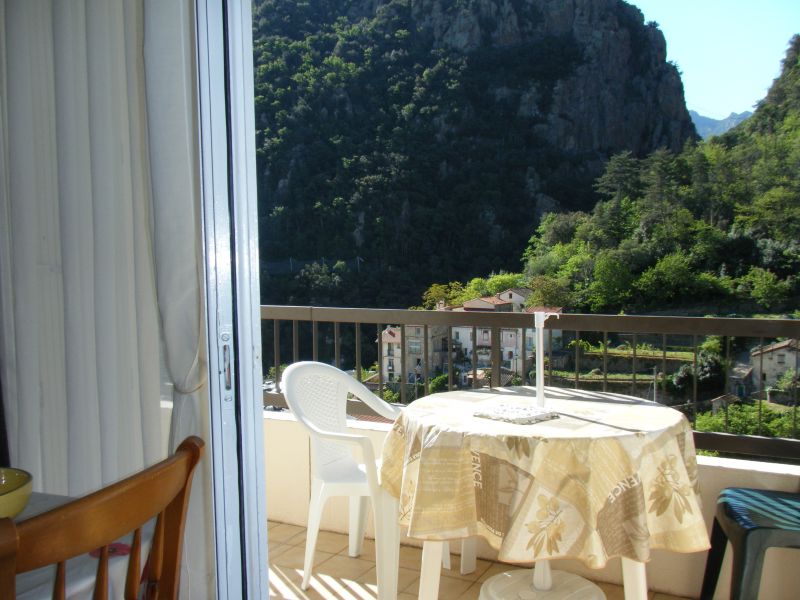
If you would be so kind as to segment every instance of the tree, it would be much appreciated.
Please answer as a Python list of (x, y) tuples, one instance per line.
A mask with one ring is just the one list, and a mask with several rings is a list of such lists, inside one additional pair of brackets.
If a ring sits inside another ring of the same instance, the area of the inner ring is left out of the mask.
[(578, 226), (589, 217), (581, 212), (556, 213), (552, 212), (545, 215), (537, 229), (537, 235), (531, 238), (525, 254), (525, 259), (534, 254), (538, 254), (549, 249), (558, 244), (569, 244), (573, 239)]
[(644, 189), (644, 196), (649, 203), (661, 203), (666, 202), (671, 204), (677, 197), (677, 175), (674, 155), (665, 148), (660, 148), (652, 153), (646, 160), (642, 176), (642, 181)]
[(467, 301), (489, 295), (489, 290), (486, 279), (477, 277), (470, 280), (460, 293), (451, 298), (451, 302), (454, 304), (462, 304)]
[[(724, 388), (725, 380), (725, 371), (724, 366), (719, 356), (713, 353), (701, 351), (697, 359), (697, 383), (698, 397), (702, 399), (719, 395)], [(685, 397), (689, 397), (693, 394), (694, 382), (694, 370), (692, 365), (684, 363), (667, 381), (667, 386), (674, 394)]]
[(593, 281), (589, 287), (588, 299), (590, 308), (593, 312), (611, 308), (621, 308), (631, 296), (634, 277), (628, 265), (623, 262), (612, 252), (604, 252), (599, 254), (594, 263)]
[(633, 199), (641, 193), (641, 166), (639, 162), (630, 151), (624, 151), (611, 157), (606, 165), (605, 172), (596, 181), (595, 188), (600, 194), (618, 202), (625, 198)]
[(314, 262), (302, 268), (297, 280), (306, 292), (311, 304), (322, 305), (331, 305), (335, 304), (348, 269), (344, 263), (338, 262), (332, 267), (320, 262)]
[(798, 378), (797, 373), (794, 368), (789, 368), (780, 376), (775, 386), (780, 392), (790, 393), (798, 387)]
[(694, 277), (688, 256), (681, 253), (675, 253), (666, 256), (658, 261), (656, 265), (644, 271), (636, 282), (635, 286), (643, 302), (650, 305), (659, 304), (669, 304), (688, 300), (692, 297)]
[(441, 392), (448, 391), (448, 374), (442, 374), (437, 376), (430, 380), (429, 387), (429, 393), (432, 394)]
[(772, 187), (756, 198), (754, 203), (741, 206), (741, 214), (737, 218), (738, 222), (752, 229), (760, 236), (771, 238), (778, 240), (792, 241), (800, 238), (800, 192), (783, 186)]
[(790, 289), (787, 283), (778, 279), (776, 275), (770, 271), (757, 267), (752, 267), (748, 273), (739, 280), (739, 287), (740, 293), (746, 294), (759, 304), (765, 308), (770, 309), (779, 307), (787, 300)]
[(458, 282), (451, 282), (447, 284), (442, 284), (434, 283), (427, 289), (423, 295), (423, 308), (430, 310), (434, 310), (441, 301), (446, 305), (452, 304), (452, 299), (463, 293), (464, 289), (462, 284)]
[(568, 307), (572, 305), (572, 298), (568, 282), (554, 277), (542, 275), (535, 277), (531, 280), (530, 285), (532, 292), (526, 300), (526, 306), (537, 306)]
[(793, 433), (792, 416), (791, 412), (780, 412), (771, 407), (764, 401), (758, 401), (752, 404), (733, 404), (722, 410), (718, 410), (716, 414), (709, 412), (698, 413), (696, 417), (695, 429), (699, 431), (712, 431), (725, 432), (743, 435), (760, 435), (770, 437), (792, 437)]
[(511, 288), (518, 288), (524, 286), (525, 282), (524, 276), (519, 273), (509, 273), (499, 272), (501, 273), (491, 275), (486, 281), (486, 288), (489, 294), (494, 295)]

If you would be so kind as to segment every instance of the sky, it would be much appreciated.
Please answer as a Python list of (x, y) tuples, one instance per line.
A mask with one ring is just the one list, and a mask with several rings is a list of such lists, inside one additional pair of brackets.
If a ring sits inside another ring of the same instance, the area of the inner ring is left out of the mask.
[(753, 110), (753, 106), (764, 97), (772, 82), (780, 73), (781, 63), (792, 35), (800, 32), (800, 0), (626, 0), (643, 11), (645, 22), (656, 21), (664, 35), (667, 43), (667, 59), (676, 63), (682, 74), (687, 108), (709, 117), (720, 119), (730, 114)]

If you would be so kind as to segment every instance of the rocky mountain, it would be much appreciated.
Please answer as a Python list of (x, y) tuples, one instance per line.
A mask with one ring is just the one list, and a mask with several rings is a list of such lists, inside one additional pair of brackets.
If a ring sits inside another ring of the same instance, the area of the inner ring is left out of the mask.
[(690, 110), (689, 113), (697, 132), (703, 139), (707, 139), (713, 136), (723, 134), (747, 119), (754, 114), (750, 111), (739, 113), (732, 112), (729, 116), (723, 119), (715, 119), (701, 115), (695, 111)]
[[(535, 127), (554, 146), (574, 152), (600, 152), (628, 150), (640, 155), (661, 146), (677, 151), (685, 140), (694, 134), (685, 106), (682, 83), (675, 67), (666, 62), (666, 43), (663, 35), (652, 22), (644, 26), (641, 12), (635, 7), (616, 0), (575, 0), (560, 2), (543, 1), (482, 0), (471, 2), (455, 2), (444, 0), (425, 0), (410, 4), (418, 26), (433, 32), (434, 45), (465, 53), (480, 52), (488, 48), (513, 48), (530, 41), (556, 37), (568, 40), (582, 56), (574, 69), (557, 77), (549, 90), (533, 79), (507, 90), (500, 81), (496, 90), (517, 105), (519, 114), (539, 121)], [(550, 105), (544, 110), (531, 100), (547, 93), (552, 94)]]
[(597, 199), (592, 185), (610, 156), (626, 149), (639, 157), (661, 147), (676, 151), (697, 134), (685, 107), (681, 80), (675, 66), (667, 62), (664, 36), (654, 23), (645, 24), (640, 10), (620, 0), (325, 0), (301, 3), (291, 0), (260, 0), (255, 6), (256, 93), (262, 257), (276, 264), (307, 264), (303, 271), (276, 278), (282, 267), (262, 273), (268, 300), (379, 306), (407, 306), (433, 281), (518, 268), (518, 257), (543, 213), (591, 208)]

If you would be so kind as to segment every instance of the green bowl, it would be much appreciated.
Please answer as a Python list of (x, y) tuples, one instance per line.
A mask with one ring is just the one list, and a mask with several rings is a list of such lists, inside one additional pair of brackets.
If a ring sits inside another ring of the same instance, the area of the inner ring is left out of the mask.
[(0, 469), (0, 518), (13, 517), (21, 513), (29, 500), (32, 489), (32, 475), (24, 470), (4, 467)]

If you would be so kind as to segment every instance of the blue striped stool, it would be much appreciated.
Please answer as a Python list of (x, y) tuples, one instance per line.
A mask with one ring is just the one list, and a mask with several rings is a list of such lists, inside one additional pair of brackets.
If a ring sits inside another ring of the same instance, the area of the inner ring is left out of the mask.
[(733, 550), (732, 578), (730, 599), (735, 600), (756, 600), (759, 590), (764, 554), (768, 547), (800, 548), (800, 494), (794, 493), (743, 488), (726, 488), (719, 495), (701, 594), (701, 600), (712, 600), (726, 547), (726, 541), (730, 540)]

